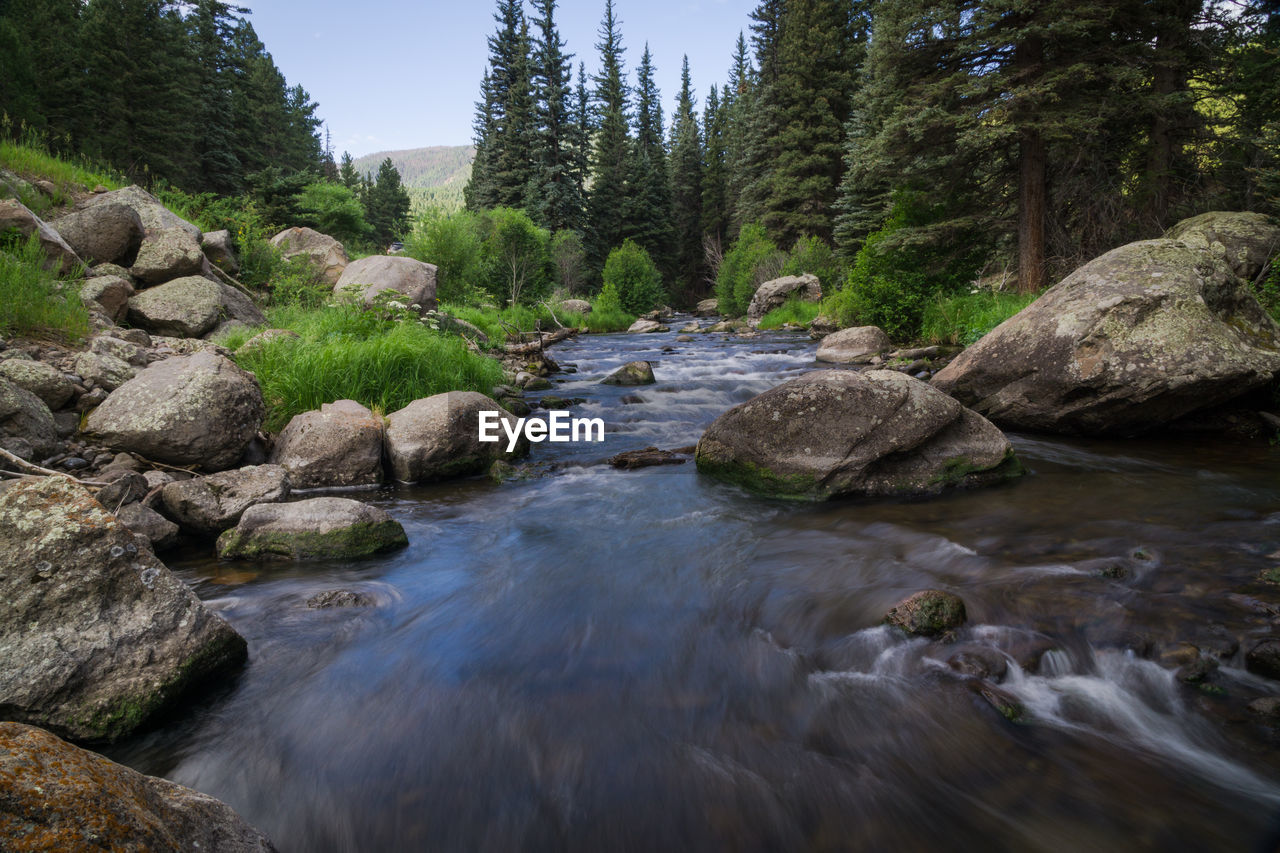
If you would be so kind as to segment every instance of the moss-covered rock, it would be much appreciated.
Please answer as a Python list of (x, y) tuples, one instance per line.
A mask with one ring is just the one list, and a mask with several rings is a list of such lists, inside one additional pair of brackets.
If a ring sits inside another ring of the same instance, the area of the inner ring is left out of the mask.
[(938, 590), (925, 590), (913, 594), (899, 603), (886, 614), (886, 622), (916, 636), (939, 636), (957, 628), (966, 621), (966, 613), (963, 601), (954, 594)]
[(223, 533), (217, 540), (217, 554), (224, 559), (280, 558), (289, 559), (350, 558), (366, 556), (407, 546), (408, 539), (402, 526), (381, 509), (351, 499), (332, 497), (322, 497), (290, 503), (256, 505), (245, 511), (236, 527)]
[(654, 384), (656, 381), (651, 364), (647, 361), (633, 361), (625, 364), (614, 371), (603, 380), (600, 384), (624, 386), (634, 386)]

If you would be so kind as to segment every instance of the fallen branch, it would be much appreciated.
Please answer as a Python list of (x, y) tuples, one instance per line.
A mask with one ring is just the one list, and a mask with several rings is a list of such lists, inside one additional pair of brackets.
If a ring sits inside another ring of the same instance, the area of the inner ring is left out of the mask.
[(579, 330), (575, 328), (562, 328), (552, 332), (540, 334), (537, 340), (519, 344), (506, 344), (504, 350), (507, 354), (518, 355), (524, 355), (542, 351), (544, 347), (577, 335)]
[(0, 447), (0, 457), (27, 473), (25, 474), (18, 473), (17, 476), (22, 477), (36, 476), (45, 477), (53, 476), (63, 478), (87, 487), (100, 488), (110, 484), (101, 482), (81, 480), (69, 474), (45, 468), (31, 463)]
[(544, 301), (539, 302), (539, 304), (546, 308), (548, 313), (553, 321), (559, 329), (564, 329), (565, 327), (563, 323), (561, 323), (555, 315), (550, 305)]
[(209, 267), (214, 272), (227, 284), (238, 290), (256, 302), (256, 300), (252, 293), (241, 283), (229, 274), (224, 271), (215, 264), (210, 263)]

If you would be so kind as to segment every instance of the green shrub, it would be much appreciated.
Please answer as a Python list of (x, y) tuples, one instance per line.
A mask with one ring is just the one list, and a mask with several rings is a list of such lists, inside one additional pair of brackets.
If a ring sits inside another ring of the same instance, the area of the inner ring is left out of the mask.
[(820, 312), (821, 308), (819, 303), (793, 299), (766, 314), (761, 318), (758, 328), (765, 330), (778, 329), (787, 324), (806, 326), (814, 320)]
[(537, 226), (524, 210), (499, 207), (482, 214), (481, 228), (485, 237), (483, 247), (486, 268), (489, 273), (489, 294), (513, 305), (534, 303), (546, 295), (550, 284), (548, 247), (550, 240), (549, 232)]
[(747, 224), (742, 227), (738, 240), (725, 254), (717, 276), (716, 287), (716, 297), (719, 302), (719, 310), (725, 317), (737, 317), (745, 314), (758, 286), (774, 277), (781, 271), (786, 258), (768, 237), (763, 227), (756, 224)]
[(319, 179), (306, 185), (297, 199), (298, 219), (296, 224), (310, 227), (347, 244), (357, 244), (368, 238), (371, 228), (366, 221), (364, 205), (352, 190), (339, 183)]
[(607, 258), (602, 275), (605, 288), (612, 285), (623, 309), (632, 314), (643, 314), (661, 306), (665, 298), (661, 275), (646, 250), (629, 238), (622, 245), (612, 250)]
[(1280, 323), (1280, 258), (1272, 264), (1269, 275), (1258, 284), (1256, 294), (1262, 306), (1276, 321)]
[(475, 390), (486, 394), (503, 379), (501, 366), (494, 360), (471, 352), (460, 337), (432, 330), (419, 323), (387, 321), (354, 305), (339, 305), (316, 309), (289, 307), (270, 309), (268, 316), (271, 327), (292, 329), (300, 338), (281, 338), (237, 357), (238, 362), (257, 376), (269, 409), (267, 429), (280, 430), (293, 415), (339, 399), (353, 399), (379, 412), (390, 413), (417, 399), (452, 390)]
[(925, 306), (921, 326), (921, 337), (929, 343), (967, 346), (975, 342), (997, 326), (1032, 303), (1039, 295), (985, 290), (949, 296), (938, 295)]
[(551, 259), (555, 270), (558, 285), (570, 294), (582, 293), (585, 285), (585, 270), (586, 254), (582, 236), (579, 232), (571, 230), (560, 230), (553, 235), (550, 248)]
[(405, 251), (409, 256), (437, 266), (437, 298), (442, 302), (468, 304), (480, 302), (484, 295), (484, 286), (490, 276), (486, 268), (480, 218), (475, 214), (464, 210), (447, 213), (439, 208), (433, 208), (423, 213), (405, 242)]
[(783, 275), (795, 276), (810, 273), (817, 276), (824, 293), (830, 293), (839, 288), (844, 282), (847, 274), (843, 264), (829, 245), (818, 237), (811, 236), (798, 239), (794, 245), (781, 271)]
[(80, 281), (61, 281), (57, 275), (44, 269), (45, 255), (35, 235), (27, 240), (9, 240), (0, 245), (0, 332), (7, 336), (75, 342), (87, 336), (89, 329), (89, 314), (79, 296)]

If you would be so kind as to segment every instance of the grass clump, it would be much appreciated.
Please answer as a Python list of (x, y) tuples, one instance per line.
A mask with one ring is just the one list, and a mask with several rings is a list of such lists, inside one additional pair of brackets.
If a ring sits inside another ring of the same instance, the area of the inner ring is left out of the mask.
[[(333, 305), (318, 309), (292, 305), (269, 310), (268, 317), (271, 327), (293, 330), (299, 338), (279, 338), (235, 357), (239, 364), (257, 375), (268, 409), (267, 429), (279, 430), (295, 415), (339, 399), (352, 399), (378, 412), (393, 412), (417, 399), (452, 390), (472, 390), (487, 394), (504, 379), (499, 363), (471, 351), (460, 337), (435, 331), (413, 321), (388, 320), (354, 305)], [(238, 336), (227, 336), (223, 345), (243, 344)]]
[(93, 163), (82, 157), (68, 158), (52, 154), (34, 135), (27, 133), (21, 142), (0, 138), (0, 168), (10, 171), (29, 181), (46, 180), (54, 184), (56, 191), (52, 199), (36, 191), (18, 192), (18, 200), (37, 214), (43, 214), (53, 207), (71, 203), (74, 191), (93, 188), (99, 184), (110, 190), (118, 189), (124, 185), (124, 179), (117, 173)]
[(46, 258), (35, 235), (25, 241), (12, 241), (0, 248), (0, 331), (3, 335), (74, 343), (85, 338), (89, 330), (89, 314), (79, 296), (80, 282), (60, 280), (56, 274), (45, 269)]
[(766, 314), (761, 318), (758, 328), (764, 330), (778, 329), (788, 324), (806, 326), (814, 320), (820, 312), (821, 308), (819, 303), (805, 301), (798, 299), (792, 299)]
[(948, 296), (939, 296), (927, 304), (923, 312), (921, 327), (921, 337), (929, 343), (967, 346), (974, 343), (1001, 323), (1030, 305), (1039, 295), (986, 290)]

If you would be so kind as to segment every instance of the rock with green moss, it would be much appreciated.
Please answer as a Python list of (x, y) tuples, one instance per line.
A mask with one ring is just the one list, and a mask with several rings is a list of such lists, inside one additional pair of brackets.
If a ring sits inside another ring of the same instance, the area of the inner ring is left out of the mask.
[(366, 556), (408, 546), (408, 540), (403, 527), (380, 508), (347, 498), (321, 497), (289, 503), (258, 504), (245, 511), (236, 527), (223, 533), (217, 540), (217, 554), (222, 559), (280, 558), (285, 559), (342, 559)]
[(192, 687), (209, 683), (210, 677), (245, 660), (246, 643), (221, 617), (205, 608), (195, 595), (80, 485), (57, 477), (14, 483), (0, 495), (0, 661), (0, 718), (38, 725), (76, 740), (107, 741), (121, 738), (182, 697)]
[(958, 356), (934, 377), (933, 385), (1005, 427), (1071, 434), (1128, 435), (1156, 429), (1195, 411), (1222, 404), (1270, 382), (1280, 368), (1280, 327), (1262, 310), (1251, 289), (1218, 254), (1174, 240), (1162, 239), (1126, 244), (1086, 264)]
[(886, 614), (885, 621), (911, 635), (932, 637), (940, 636), (961, 626), (967, 620), (964, 602), (954, 594), (939, 590), (924, 590), (913, 594), (899, 603)]
[(656, 382), (651, 364), (647, 361), (633, 361), (625, 364), (608, 375), (601, 383), (606, 385), (633, 386), (652, 384)]
[(699, 471), (773, 497), (820, 500), (852, 495), (879, 496), (911, 496), (937, 493), (946, 488), (987, 485), (1019, 475), (1022, 470), (1006, 437), (988, 421), (920, 381), (893, 371), (828, 370), (810, 373), (787, 382), (727, 411), (708, 428), (697, 445), (696, 460)]
[(39, 728), (8, 722), (0, 724), (0, 779), (4, 779), (4, 796), (0, 800), (0, 833), (5, 841), (3, 849), (17, 851), (53, 850), (220, 851), (224, 853), (269, 853), (275, 849), (267, 838), (244, 822), (229, 806), (209, 796), (160, 778), (146, 776), (91, 752), (72, 745)]
[[(386, 456), (390, 473), (395, 480), (411, 483), (484, 473), (496, 459), (510, 460), (527, 454), (528, 441), (521, 436), (514, 450), (509, 453), (506, 431), (496, 422), (499, 418), (514, 428), (516, 420), (493, 399), (477, 392), (453, 391), (414, 401), (404, 408), (387, 416), (385, 439)], [(480, 412), (492, 412), (490, 435), (499, 436), (497, 441), (480, 441)]]

